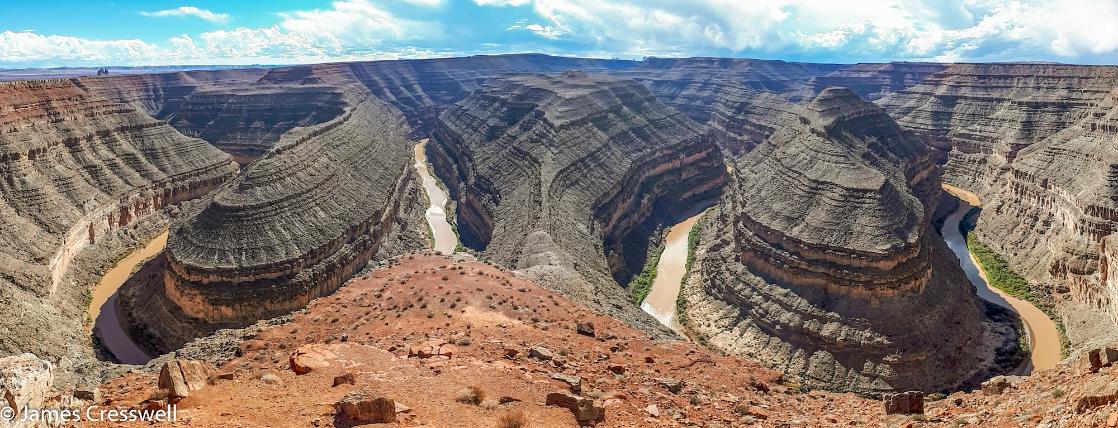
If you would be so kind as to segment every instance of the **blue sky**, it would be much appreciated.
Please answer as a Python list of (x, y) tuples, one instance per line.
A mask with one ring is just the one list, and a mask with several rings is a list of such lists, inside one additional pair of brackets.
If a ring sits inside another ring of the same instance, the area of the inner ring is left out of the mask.
[(711, 56), (763, 58), (821, 62), (948, 61), (1050, 61), (1099, 64), (1118, 64), (1118, 1), (1062, 0), (885, 0), (875, 1), (799, 0), (446, 0), (108, 1), (68, 0), (34, 1), (0, 0), (0, 67), (203, 64), (282, 64), (396, 58), (423, 58), (495, 53), (532, 52), (595, 57), (637, 59), (647, 56)]

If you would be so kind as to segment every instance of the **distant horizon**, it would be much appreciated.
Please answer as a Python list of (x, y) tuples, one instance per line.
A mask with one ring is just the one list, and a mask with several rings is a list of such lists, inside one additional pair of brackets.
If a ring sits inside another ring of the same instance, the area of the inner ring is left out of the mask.
[(115, 64), (36, 67), (8, 67), (0, 65), (0, 71), (7, 72), (25, 70), (87, 70), (102, 69), (134, 70), (167, 68), (174, 69), (210, 68), (231, 69), (275, 68), (340, 63), (349, 63), (389, 61), (438, 60), (486, 56), (542, 55), (554, 57), (588, 59), (607, 61), (617, 61), (640, 62), (651, 59), (699, 59), (703, 58), (764, 61), (811, 64), (833, 65), (880, 64), (899, 64), (903, 63), (922, 64), (1038, 64), (1077, 66), (1118, 67), (1118, 64), (1093, 64), (1052, 61), (961, 61), (953, 62), (931, 61), (899, 60), (876, 62), (819, 62), (747, 57), (689, 56), (670, 57), (666, 56), (649, 56), (636, 59), (595, 57), (534, 52), (479, 54), (424, 58), (358, 59), (302, 63), (289, 63), (213, 64), (161, 64), (139, 65), (119, 65)]
[(837, 64), (904, 62), (967, 63), (1053, 63), (1087, 65), (1118, 65), (1118, 2), (1093, 2), (1085, 0), (904, 0), (836, 2), (820, 0), (756, 0), (733, 2), (722, 0), (283, 0), (272, 2), (222, 2), (215, 0), (120, 0), (104, 3), (63, 0), (25, 4), (0, 17), (0, 69), (96, 67), (289, 65), (380, 60), (440, 58), (530, 52), (561, 56), (639, 60), (645, 57), (721, 57)]

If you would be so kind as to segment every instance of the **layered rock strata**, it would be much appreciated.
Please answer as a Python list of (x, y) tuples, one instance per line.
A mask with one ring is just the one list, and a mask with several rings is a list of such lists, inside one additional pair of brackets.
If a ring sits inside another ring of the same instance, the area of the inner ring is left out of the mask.
[(189, 317), (214, 325), (244, 325), (263, 318), (270, 318), (305, 306), (310, 300), (332, 292), (373, 258), (390, 232), (404, 204), (418, 204), (414, 197), (414, 181), (406, 123), (397, 110), (375, 99), (365, 98), (353, 101), (340, 116), (318, 126), (294, 129), (283, 135), (275, 147), (195, 211), (186, 213), (186, 220), (173, 224), (166, 253), (167, 265), (163, 285), (166, 297)]
[(947, 68), (949, 64), (893, 62), (885, 64), (857, 64), (809, 80), (803, 87), (811, 91), (804, 95), (814, 95), (829, 87), (846, 87), (864, 99), (869, 100), (876, 100), (923, 83), (926, 79)]
[(873, 393), (909, 389), (937, 391), (955, 388), (1006, 367), (1015, 342), (1013, 326), (985, 322), (986, 306), (976, 296), (955, 259), (929, 225), (939, 199), (940, 170), (919, 138), (897, 126), (881, 109), (845, 89), (828, 88), (800, 111), (799, 120), (777, 130), (768, 140), (737, 161), (719, 206), (704, 221), (698, 279), (684, 287), (685, 317), (690, 328), (715, 347), (768, 362), (805, 386)]
[(590, 302), (630, 320), (648, 323), (649, 319), (631, 306), (609, 273), (621, 279), (643, 263), (645, 252), (628, 248), (647, 248), (647, 237), (632, 231), (646, 221), (658, 222), (689, 209), (716, 195), (725, 178), (725, 169), (709, 129), (668, 108), (636, 81), (572, 72), (556, 76), (524, 75), (493, 80), (442, 114), (433, 134), (432, 161), (457, 202), (458, 227), (463, 243), (504, 265), (533, 272), (580, 301)]
[(245, 165), (258, 158), (272, 147), (284, 133), (296, 127), (305, 127), (323, 123), (340, 115), (345, 105), (340, 89), (332, 86), (316, 85), (282, 86), (272, 85), (255, 85), (245, 88), (198, 91), (185, 98), (174, 112), (168, 115), (167, 121), (185, 134), (201, 138), (231, 155), (238, 163)]
[(89, 93), (75, 80), (0, 83), (0, 172), (4, 178), (0, 192), (0, 242), (5, 242), (0, 269), (2, 280), (45, 296), (54, 292), (76, 253), (111, 230), (128, 225), (167, 206), (204, 195), (237, 172), (229, 157), (200, 140), (186, 137), (168, 125), (126, 105), (110, 102)]
[(1113, 315), (1102, 270), (1104, 238), (1114, 232), (1118, 219), (1118, 189), (1113, 178), (1117, 152), (1113, 146), (1116, 131), (1114, 87), (1118, 87), (1118, 67), (1007, 64), (1003, 65), (953, 65), (916, 86), (879, 100), (903, 124), (949, 155), (945, 165), (946, 181), (979, 194), (985, 206), (976, 230), (978, 238), (1008, 259), (1010, 265), (1037, 287), (1035, 292), (1056, 303), (1075, 349), (1088, 344), (1101, 345), (1118, 338), (1109, 320)]

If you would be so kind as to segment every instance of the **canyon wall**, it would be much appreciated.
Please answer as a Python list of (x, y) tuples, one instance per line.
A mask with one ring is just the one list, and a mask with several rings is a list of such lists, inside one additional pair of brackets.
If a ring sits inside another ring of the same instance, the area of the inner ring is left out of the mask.
[(570, 71), (561, 75), (521, 75), (488, 81), (479, 90), (441, 114), (433, 134), (432, 163), (457, 202), (458, 224), (463, 244), (504, 265), (523, 270), (572, 297), (655, 331), (655, 321), (638, 311), (615, 281), (643, 265), (644, 251), (627, 251), (626, 246), (647, 247), (647, 236), (629, 232), (645, 220), (660, 221), (716, 196), (726, 172), (709, 130), (666, 106), (636, 81)]
[(845, 87), (866, 100), (877, 100), (922, 83), (927, 79), (947, 68), (947, 64), (894, 62), (883, 64), (857, 64), (820, 76), (815, 77), (805, 83), (798, 95), (810, 97), (829, 87)]
[(3, 277), (14, 285), (48, 295), (56, 289), (72, 258), (79, 250), (110, 230), (127, 225), (166, 206), (203, 195), (233, 175), (236, 170), (229, 157), (200, 140), (186, 137), (168, 125), (126, 105), (111, 102), (92, 95), (75, 80), (16, 82), (0, 85), (0, 167), (3, 171), (0, 239), (7, 243), (4, 250)]
[(684, 287), (686, 325), (707, 343), (722, 350), (755, 358), (782, 370), (787, 378), (806, 386), (871, 393), (912, 389), (927, 391), (950, 390), (1009, 368), (1017, 339), (1011, 323), (995, 323), (986, 318), (987, 305), (978, 299), (953, 255), (931, 227), (931, 218), (940, 197), (940, 169), (920, 139), (898, 126), (883, 109), (842, 88), (828, 88), (800, 110), (798, 118), (775, 131), (763, 144), (734, 162), (732, 178), (718, 206), (703, 221), (696, 279)]
[(1040, 293), (1057, 305), (1075, 350), (1090, 344), (1105, 344), (1118, 338), (1101, 271), (1103, 239), (1114, 232), (1118, 223), (1118, 189), (1113, 175), (1118, 153), (1113, 143), (1116, 135), (1114, 88), (1118, 87), (1118, 67), (1023, 64), (952, 65), (918, 85), (878, 100), (900, 123), (923, 137), (943, 155), (947, 182), (979, 194), (985, 206), (975, 232), (980, 239), (1008, 259), (1012, 267), (1037, 286)]
[(33, 352), (59, 366), (59, 384), (69, 384), (75, 376), (95, 382), (105, 368), (97, 364), (86, 327), (90, 292), (102, 272), (112, 266), (126, 250), (157, 235), (179, 203), (202, 196), (233, 176), (238, 169), (229, 156), (196, 138), (190, 138), (132, 105), (105, 99), (76, 79), (0, 83), (0, 321), (0, 355)]
[(415, 185), (406, 123), (397, 110), (374, 98), (362, 97), (351, 102), (342, 115), (315, 127), (297, 128), (281, 136), (277, 145), (195, 211), (186, 213), (186, 220), (173, 224), (166, 254), (167, 264), (163, 284), (167, 297), (189, 316), (214, 325), (244, 325), (263, 318), (274, 317), (305, 306), (310, 300), (331, 293), (375, 256), (395, 222), (403, 204), (421, 204), (417, 199), (405, 197)]

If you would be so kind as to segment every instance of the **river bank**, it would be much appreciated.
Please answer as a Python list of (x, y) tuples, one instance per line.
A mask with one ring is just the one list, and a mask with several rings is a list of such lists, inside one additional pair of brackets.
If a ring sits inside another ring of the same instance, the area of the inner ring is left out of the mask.
[(94, 322), (96, 332), (106, 349), (121, 362), (127, 364), (143, 364), (151, 359), (129, 336), (126, 329), (121, 323), (118, 289), (131, 275), (136, 266), (162, 252), (166, 245), (168, 232), (164, 231), (141, 248), (130, 253), (104, 274), (91, 293), (91, 301), (86, 315)]
[(641, 303), (642, 310), (651, 315), (664, 325), (676, 331), (681, 332), (680, 326), (676, 319), (676, 303), (682, 282), (687, 271), (688, 237), (690, 232), (702, 215), (700, 212), (673, 226), (669, 231), (664, 242), (664, 249), (657, 262), (656, 275), (650, 290)]
[(1029, 365), (1022, 370), (1027, 374), (1033, 370), (1051, 368), (1061, 359), (1059, 331), (1054, 321), (1047, 316), (1043, 311), (1027, 301), (1014, 297), (995, 287), (989, 286), (987, 274), (967, 246), (966, 239), (958, 227), (972, 207), (981, 207), (981, 201), (974, 193), (949, 185), (944, 185), (944, 190), (961, 199), (958, 209), (945, 220), (941, 232), (945, 241), (958, 258), (965, 273), (975, 287), (980, 298), (1015, 311), (1022, 319), (1026, 327), (1030, 349)]
[(458, 238), (453, 228), (447, 219), (446, 206), (449, 200), (447, 192), (441, 188), (430, 172), (425, 151), (427, 140), (425, 139), (417, 143), (414, 148), (416, 161), (415, 167), (421, 178), (422, 184), (429, 201), (429, 205), (426, 211), (425, 216), (432, 232), (433, 249), (446, 254), (453, 254), (458, 244)]

